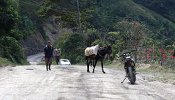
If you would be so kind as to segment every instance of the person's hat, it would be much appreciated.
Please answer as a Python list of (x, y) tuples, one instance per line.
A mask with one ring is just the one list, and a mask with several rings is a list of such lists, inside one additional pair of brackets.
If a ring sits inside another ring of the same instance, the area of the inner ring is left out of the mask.
[(47, 43), (51, 43), (49, 40)]

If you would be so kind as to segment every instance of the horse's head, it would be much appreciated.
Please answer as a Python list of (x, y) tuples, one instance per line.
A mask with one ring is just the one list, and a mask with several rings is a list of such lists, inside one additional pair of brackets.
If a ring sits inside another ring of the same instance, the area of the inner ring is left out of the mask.
[(104, 49), (103, 53), (106, 55), (107, 55), (108, 58), (112, 60), (112, 47), (110, 46), (106, 46), (102, 49)]
[(108, 53), (110, 55), (112, 52), (112, 48), (109, 44), (108, 46), (104, 47), (107, 55)]
[(100, 50), (99, 48), (98, 53), (102, 56), (108, 55), (111, 56), (112, 52), (112, 47), (110, 46), (106, 46), (104, 47), (100, 47)]

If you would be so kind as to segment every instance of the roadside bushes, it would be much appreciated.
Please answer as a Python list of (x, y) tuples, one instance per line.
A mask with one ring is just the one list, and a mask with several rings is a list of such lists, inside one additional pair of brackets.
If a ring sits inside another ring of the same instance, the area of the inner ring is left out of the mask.
[(166, 60), (163, 64), (164, 67), (165, 65), (165, 68), (170, 68), (174, 70), (175, 70), (175, 63), (174, 59), (170, 59)]
[(89, 47), (93, 45), (99, 44), (101, 46), (106, 46), (108, 44), (106, 40), (104, 40), (99, 36), (101, 35), (94, 32), (90, 32), (92, 33), (82, 33), (84, 34), (78, 33), (79, 34), (75, 33), (67, 33), (61, 34), (63, 35), (59, 37), (55, 44), (57, 48), (60, 48), (61, 50), (61, 58), (66, 58), (70, 60), (71, 62), (71, 63), (75, 64), (76, 63), (80, 63), (85, 62), (85, 58), (84, 51), (86, 47)]
[(1, 58), (0, 56), (0, 67), (1, 67), (11, 64), (12, 66), (12, 64), (8, 59), (4, 58)]
[[(15, 63), (23, 63), (23, 61), (25, 61), (23, 54), (22, 48), (21, 47), (19, 43), (20, 40), (24, 37), (28, 35), (27, 33), (29, 33), (29, 30), (32, 30), (32, 28), (29, 28), (33, 26), (33, 24), (29, 23), (31, 21), (26, 18), (24, 19), (22, 15), (20, 15), (19, 5), (19, 1), (17, 0), (1, 0), (0, 3), (0, 57), (6, 58), (7, 59)], [(26, 23), (21, 23), (24, 22)]]
[(15, 38), (11, 37), (4, 37), (0, 39), (1, 45), (1, 47), (2, 49), (0, 53), (2, 53), (0, 55), (2, 55), (2, 57), (6, 58), (12, 61), (13, 62), (22, 63), (22, 61), (24, 58), (22, 51), (22, 49), (18, 42)]
[(56, 46), (57, 48), (61, 48), (61, 58), (66, 58), (70, 60), (73, 64), (81, 62), (84, 60), (84, 52), (85, 44), (83, 36), (80, 34), (73, 33), (71, 34), (65, 34), (59, 38), (57, 42), (56, 41)]

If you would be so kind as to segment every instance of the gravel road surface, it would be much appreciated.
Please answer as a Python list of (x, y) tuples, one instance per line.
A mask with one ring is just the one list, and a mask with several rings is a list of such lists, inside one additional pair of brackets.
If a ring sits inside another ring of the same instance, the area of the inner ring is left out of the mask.
[(175, 85), (170, 84), (166, 84), (156, 81), (151, 82), (145, 79), (141, 73), (137, 75), (137, 80), (135, 85), (130, 85), (127, 79), (122, 85), (121, 82), (124, 78), (124, 72), (119, 70), (108, 69), (106, 65), (105, 68), (106, 74), (102, 74), (101, 69), (98, 65), (94, 73), (86, 73), (86, 66), (80, 65), (72, 65), (68, 66), (58, 65), (53, 65), (51, 71), (46, 71), (45, 66), (43, 65), (35, 65), (40, 61), (42, 61), (37, 59), (42, 58), (41, 54), (35, 56), (30, 56), (30, 60), (32, 65), (30, 65), (11, 67), (9, 66), (0, 68), (0, 100), (175, 100)]

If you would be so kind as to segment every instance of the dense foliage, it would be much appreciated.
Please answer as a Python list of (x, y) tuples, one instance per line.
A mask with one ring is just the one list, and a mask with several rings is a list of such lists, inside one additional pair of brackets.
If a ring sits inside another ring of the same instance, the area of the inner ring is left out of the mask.
[[(117, 54), (117, 53), (127, 49), (127, 50), (136, 49), (139, 47), (150, 47), (154, 44), (155, 48), (164, 47), (168, 47), (173, 48), (174, 39), (175, 33), (175, 26), (173, 18), (174, 17), (173, 0), (151, 0), (153, 1), (147, 0), (58, 0), (60, 1), (54, 0), (45, 0), (39, 12), (40, 12), (41, 16), (47, 17), (53, 15), (58, 17), (59, 21), (65, 22), (61, 25), (74, 29), (72, 30), (81, 28), (82, 31), (76, 31), (83, 35), (85, 43), (85, 47), (97, 44), (104, 45), (112, 45), (113, 49), (113, 55)], [(80, 25), (81, 23), (81, 27), (79, 27)], [(64, 43), (65, 42), (59, 42)]]
[[(22, 51), (18, 41), (21, 39), (26, 37), (36, 31), (41, 31), (42, 29), (41, 24), (50, 17), (54, 16), (56, 21), (63, 27), (67, 28), (72, 29), (73, 33), (66, 33), (59, 37), (56, 43), (57, 47), (62, 48), (62, 56), (71, 59), (75, 63), (84, 59), (83, 55), (85, 47), (97, 44), (99, 44), (102, 46), (107, 45), (111, 45), (113, 48), (113, 55), (115, 56), (117, 53), (127, 49), (136, 49), (139, 47), (150, 47), (154, 45), (156, 48), (163, 47), (166, 49), (173, 48), (174, 39), (175, 35), (175, 15), (174, 6), (175, 2), (172, 0), (0, 0), (0, 48), (0, 56), (5, 57), (12, 61), (19, 62), (23, 59)], [(77, 54), (78, 50), (80, 52)], [(16, 47), (14, 50), (14, 46)], [(15, 54), (13, 53), (15, 50)], [(14, 45), (11, 44), (14, 43)]]
[[(40, 13), (41, 11), (43, 16), (47, 16), (54, 15), (59, 16), (60, 20), (63, 20), (70, 24), (73, 28), (78, 26), (78, 20), (77, 1), (79, 1), (79, 5), (81, 16), (81, 23), (85, 31), (88, 28), (94, 28), (100, 31), (108, 32), (111, 31), (119, 31), (114, 27), (116, 23), (126, 19), (132, 21), (138, 21), (140, 22), (151, 30), (152, 32), (151, 36), (155, 37), (156, 39), (164, 43), (166, 41), (161, 41), (163, 39), (168, 38), (169, 42), (173, 39), (170, 37), (174, 36), (174, 25), (173, 20), (170, 20), (163, 16), (165, 14), (168, 16), (173, 18), (174, 16), (173, 6), (171, 6), (171, 2), (173, 4), (173, 0), (165, 0), (167, 1), (161, 0), (155, 0), (151, 1), (147, 0), (117, 0), (107, 0), (109, 1), (101, 0), (93, 0), (95, 1), (89, 0), (58, 0), (60, 1), (54, 0), (45, 0), (48, 1), (44, 3), (42, 8), (40, 11)], [(152, 11), (142, 6), (139, 5), (142, 4), (147, 7), (154, 11)], [(163, 13), (161, 11), (164, 7), (166, 13)], [(161, 7), (163, 8), (159, 10), (158, 8), (162, 8)], [(157, 12), (159, 13), (161, 14), (157, 14)]]
[[(66, 34), (64, 35), (58, 39), (57, 43), (58, 41), (58, 44), (56, 46), (60, 48), (61, 48), (61, 53), (62, 53), (61, 57), (64, 58), (69, 58), (72, 63), (77, 63), (84, 60), (85, 59), (83, 53), (84, 53), (85, 44), (83, 36), (79, 34)], [(83, 57), (84, 59), (82, 59)]]
[[(173, 0), (132, 0), (135, 2), (142, 5), (143, 6), (147, 8), (145, 9), (149, 9), (153, 11), (155, 15), (156, 14), (157, 14), (154, 18), (153, 23), (150, 29), (153, 30), (154, 34), (152, 34), (153, 37), (164, 45), (170, 45), (174, 42), (174, 38), (173, 38), (175, 34), (175, 22), (174, 24), (175, 20), (174, 18), (175, 16), (175, 11), (174, 7), (175, 1)], [(154, 28), (156, 29), (153, 29)]]
[(26, 60), (25, 59), (22, 48), (19, 42), (20, 42), (20, 40), (25, 38), (31, 34), (32, 34), (41, 29), (41, 25), (38, 25), (42, 22), (39, 18), (36, 13), (37, 12), (37, 8), (39, 8), (39, 0), (37, 0), (35, 3), (35, 0), (1, 0), (0, 3), (0, 56), (9, 60), (16, 63), (24, 63), (22, 62)]
[(175, 22), (175, 17), (174, 19), (175, 15), (175, 8), (174, 4), (175, 6), (175, 1), (173, 0), (134, 0), (135, 2), (140, 4), (158, 13), (164, 17), (174, 22)]
[(16, 1), (12, 0), (1, 0), (0, 3), (0, 49), (0, 56), (5, 57), (3, 58), (7, 58), (13, 62), (22, 63), (23, 58), (24, 59), (21, 47), (18, 42), (18, 41), (23, 35), (19, 30), (18, 26), (20, 19), (18, 5), (20, 4)]

